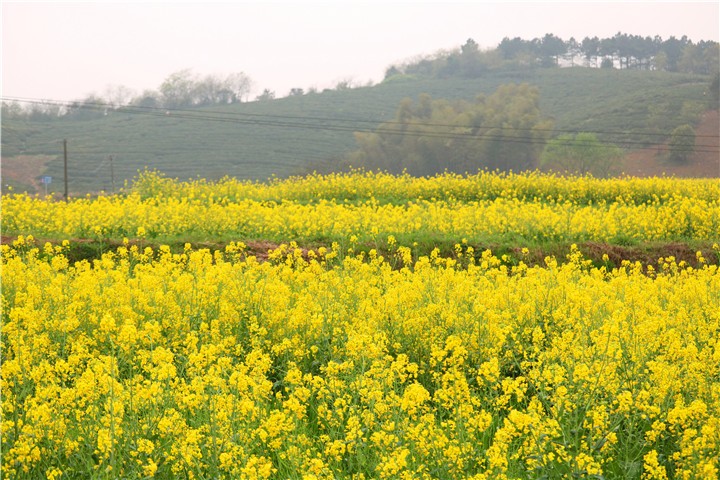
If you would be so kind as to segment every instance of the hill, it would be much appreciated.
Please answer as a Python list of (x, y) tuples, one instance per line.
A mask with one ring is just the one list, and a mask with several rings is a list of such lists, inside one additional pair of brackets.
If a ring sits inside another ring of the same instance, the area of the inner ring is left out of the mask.
[(2, 120), (2, 159), (3, 187), (12, 186), (16, 189), (41, 192), (40, 175), (52, 176), (49, 192), (62, 192), (63, 163), (62, 140), (68, 139), (69, 188), (72, 194), (112, 190), (114, 180), (116, 190), (146, 167), (183, 179), (201, 177), (216, 179), (226, 175), (244, 179), (258, 180), (302, 174), (328, 164), (355, 148), (354, 131), (371, 130), (382, 122), (392, 118), (400, 101), (405, 97), (416, 98), (423, 92), (435, 98), (470, 99), (481, 93), (490, 94), (500, 85), (510, 83), (529, 83), (539, 87), (542, 114), (554, 120), (556, 130), (596, 131), (602, 139), (637, 149), (663, 143), (675, 126), (685, 123), (696, 123), (707, 104), (705, 95), (711, 79), (707, 76), (678, 73), (628, 70), (577, 68), (553, 68), (490, 72), (480, 78), (423, 78), (397, 74), (377, 86), (323, 91), (279, 99), (188, 110), (118, 110), (90, 119)]

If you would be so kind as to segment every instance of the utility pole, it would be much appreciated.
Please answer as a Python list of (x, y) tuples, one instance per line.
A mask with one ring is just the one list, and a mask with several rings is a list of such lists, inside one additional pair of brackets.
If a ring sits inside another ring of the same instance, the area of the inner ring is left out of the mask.
[(115, 194), (115, 185), (114, 176), (113, 159), (113, 155), (109, 155), (109, 156), (111, 175), (112, 194)]
[(67, 148), (67, 140), (65, 139), (63, 140), (64, 160), (64, 198), (66, 202), (69, 200), (68, 194), (68, 180), (67, 165), (68, 161)]

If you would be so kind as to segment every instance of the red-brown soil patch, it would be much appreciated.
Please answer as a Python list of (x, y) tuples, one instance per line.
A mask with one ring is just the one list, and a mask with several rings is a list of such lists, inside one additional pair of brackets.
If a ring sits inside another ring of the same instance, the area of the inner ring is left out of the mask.
[(630, 152), (624, 157), (623, 172), (627, 175), (640, 177), (663, 176), (672, 176), (680, 178), (720, 178), (720, 116), (718, 110), (711, 110), (704, 113), (701, 117), (699, 124), (695, 126), (696, 137), (696, 147), (699, 151), (692, 154), (686, 164), (678, 165), (663, 160), (668, 151), (668, 144), (664, 143), (655, 147)]

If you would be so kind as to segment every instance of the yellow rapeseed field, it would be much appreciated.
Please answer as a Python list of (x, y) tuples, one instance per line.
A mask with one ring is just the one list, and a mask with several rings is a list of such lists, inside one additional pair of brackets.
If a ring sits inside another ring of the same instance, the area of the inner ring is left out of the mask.
[[(3, 230), (18, 237), (2, 247), (2, 470), (4, 478), (248, 478), (475, 478), (479, 479), (556, 478), (718, 479), (720, 471), (720, 272), (699, 255), (697, 268), (666, 257), (655, 268), (627, 261), (616, 268), (594, 266), (573, 246), (565, 258), (546, 258), (543, 265), (509, 264), (489, 251), (476, 252), (460, 237), (520, 231), (516, 238), (611, 239), (620, 234), (643, 239), (717, 239), (719, 185), (702, 181), (561, 179), (534, 175), (418, 178), (355, 174), (259, 184), (166, 181), (157, 175), (124, 196), (87, 198), (67, 203), (16, 195), (3, 198)], [(261, 262), (238, 240), (217, 252), (187, 246), (182, 252), (130, 242), (90, 260), (71, 262), (67, 255), (71, 237), (125, 235), (137, 238), (187, 234), (303, 237), (305, 228), (327, 238), (349, 236), (347, 244), (304, 250), (288, 240)], [(426, 255), (397, 240), (395, 235), (420, 235), (430, 230), (458, 239), (453, 258), (441, 258), (437, 249)], [(389, 253), (353, 253), (356, 237), (381, 239)], [(501, 185), (495, 195), (470, 192), (478, 182)], [(65, 242), (37, 244), (38, 235)]]
[(428, 236), (476, 241), (487, 239), (504, 241), (551, 242), (609, 241), (614, 242), (720, 238), (720, 182), (711, 180), (639, 179), (598, 180), (586, 177), (564, 178), (538, 174), (504, 175), (481, 173), (474, 176), (443, 175), (429, 178), (363, 173), (298, 178), (266, 184), (225, 180), (215, 183), (201, 181), (177, 182), (151, 172), (142, 176), (133, 189), (124, 195), (80, 198), (67, 203), (21, 194), (3, 198), (3, 230), (5, 234), (29, 234), (44, 238), (116, 238), (146, 236), (150, 238), (216, 238), (292, 240), (343, 239), (354, 235), (361, 241), (393, 235), (402, 241)]

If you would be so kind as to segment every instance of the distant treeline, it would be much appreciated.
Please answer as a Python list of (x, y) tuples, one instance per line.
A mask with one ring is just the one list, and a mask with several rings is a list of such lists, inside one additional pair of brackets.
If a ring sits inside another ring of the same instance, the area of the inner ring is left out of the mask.
[(247, 100), (253, 84), (249, 76), (242, 72), (232, 73), (225, 76), (215, 75), (200, 76), (188, 68), (173, 73), (164, 80), (157, 90), (146, 90), (139, 94), (124, 86), (109, 86), (103, 94), (91, 94), (84, 98), (67, 103), (51, 101), (30, 103), (25, 107), (19, 102), (3, 102), (3, 117), (27, 117), (34, 120), (62, 116), (78, 118), (93, 117), (105, 114), (112, 110), (127, 106), (146, 108), (165, 108), (170, 109), (239, 103)]
[(410, 75), (440, 77), (455, 76), (478, 77), (490, 70), (539, 67), (578, 66), (605, 68), (656, 70), (691, 73), (707, 75), (714, 74), (720, 70), (720, 51), (718, 43), (713, 41), (701, 41), (695, 44), (685, 36), (679, 39), (672, 36), (664, 40), (660, 36), (648, 37), (618, 33), (610, 38), (587, 37), (580, 41), (571, 38), (566, 41), (552, 34), (530, 40), (505, 37), (495, 49), (481, 50), (476, 42), (471, 38), (458, 49), (438, 52), (434, 54), (417, 58), (400, 65), (392, 65), (386, 71), (385, 79), (388, 80), (397, 75)]

